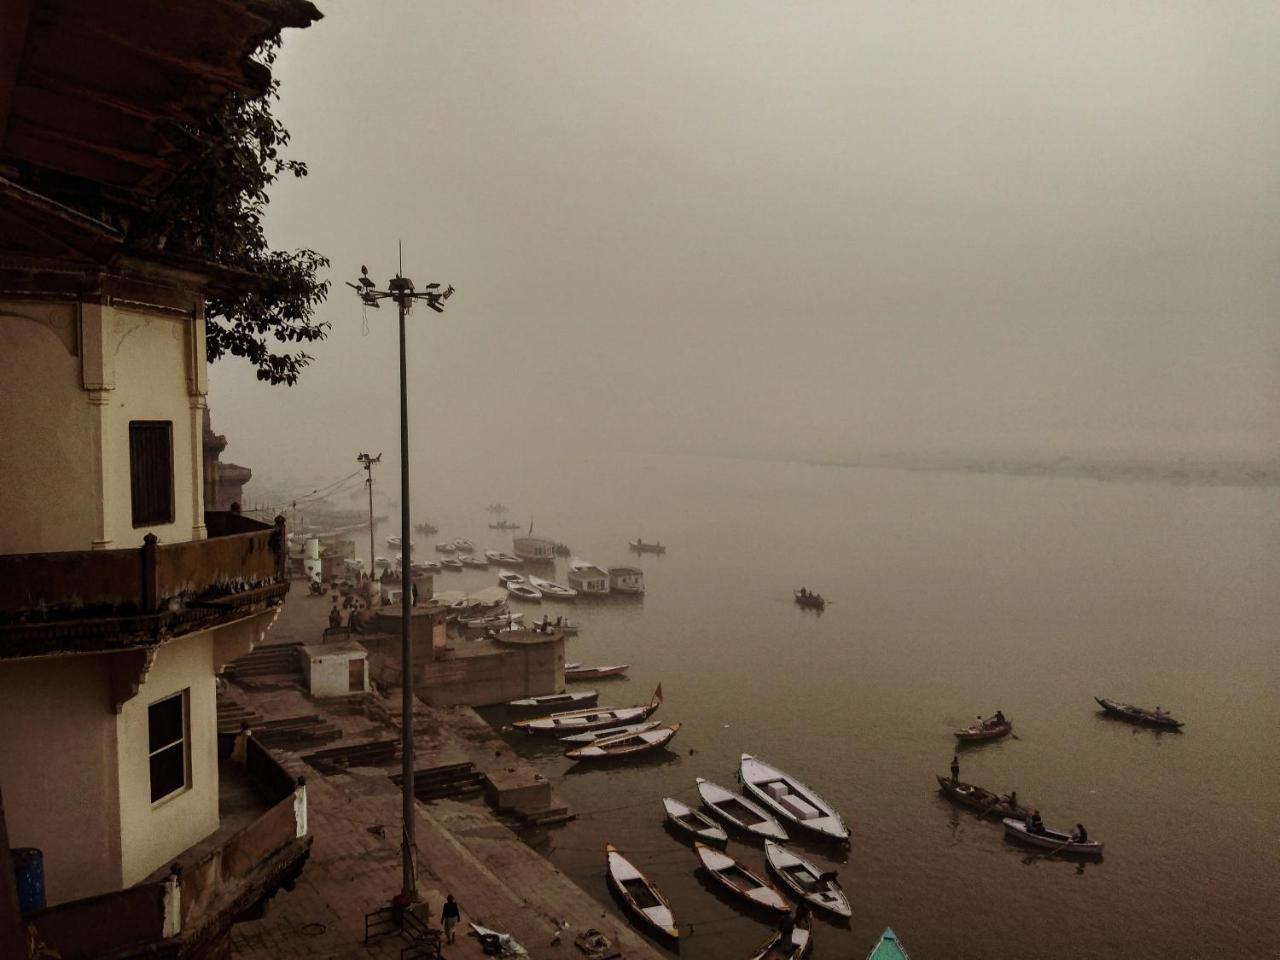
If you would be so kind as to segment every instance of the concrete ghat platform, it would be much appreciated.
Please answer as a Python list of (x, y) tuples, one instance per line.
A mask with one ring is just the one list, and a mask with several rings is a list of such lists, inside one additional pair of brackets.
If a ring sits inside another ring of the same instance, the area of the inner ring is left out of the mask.
[[(311, 858), (295, 891), (275, 897), (265, 918), (237, 925), (232, 932), (232, 956), (255, 960), (366, 957), (397, 960), (406, 941), (392, 934), (364, 945), (364, 916), (384, 903), (401, 888), (399, 845), (400, 797), (386, 779), (357, 777), (348, 783), (315, 777), (308, 784), (310, 830), (315, 838)], [(579, 956), (571, 941), (581, 931), (592, 926), (606, 934), (623, 956), (632, 960), (657, 960), (665, 955), (643, 939), (500, 824), (486, 810), (463, 803), (442, 801), (416, 807), (420, 891), (436, 926), (444, 896), (452, 892), (461, 907), (464, 923), (473, 920), (513, 935), (534, 957)], [(449, 957), (484, 957), (477, 939), (459, 934), (456, 944), (444, 949)], [(559, 929), (562, 941), (553, 947), (552, 940)]]

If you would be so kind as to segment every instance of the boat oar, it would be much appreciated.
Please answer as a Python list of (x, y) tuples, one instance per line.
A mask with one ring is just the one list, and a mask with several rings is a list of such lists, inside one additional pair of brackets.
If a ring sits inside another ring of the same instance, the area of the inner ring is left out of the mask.
[(1074, 842), (1070, 836), (1069, 838), (1057, 847), (1050, 851), (1046, 856), (1051, 856), (1062, 850), (1064, 848)]

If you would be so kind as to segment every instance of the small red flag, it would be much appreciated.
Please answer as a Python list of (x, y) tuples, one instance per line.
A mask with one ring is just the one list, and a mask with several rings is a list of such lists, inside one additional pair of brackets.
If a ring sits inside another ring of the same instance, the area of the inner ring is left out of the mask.
[(664, 702), (663, 698), (662, 687), (660, 682), (655, 691), (654, 695), (654, 699), (659, 702)]

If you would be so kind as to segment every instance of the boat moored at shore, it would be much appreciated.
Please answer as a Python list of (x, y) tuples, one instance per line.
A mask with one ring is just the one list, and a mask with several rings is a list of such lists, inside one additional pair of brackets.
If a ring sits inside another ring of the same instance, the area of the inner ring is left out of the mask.
[(634, 915), (652, 932), (671, 938), (678, 938), (679, 934), (670, 905), (664, 895), (628, 860), (611, 843), (606, 846), (607, 872), (609, 884), (630, 912)]
[(836, 878), (836, 871), (821, 871), (809, 861), (778, 843), (766, 840), (765, 849), (766, 861), (773, 872), (784, 884), (803, 900), (813, 906), (844, 918), (851, 917), (852, 911), (848, 900)]
[(849, 837), (849, 830), (837, 812), (811, 788), (792, 776), (748, 754), (742, 754), (739, 772), (745, 791), (767, 808), (788, 822), (820, 836), (846, 842)]

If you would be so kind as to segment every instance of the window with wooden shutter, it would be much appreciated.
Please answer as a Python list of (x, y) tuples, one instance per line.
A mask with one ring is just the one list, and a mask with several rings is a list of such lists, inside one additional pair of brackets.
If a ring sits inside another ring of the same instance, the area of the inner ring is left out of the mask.
[(171, 421), (131, 421), (129, 425), (132, 511), (132, 522), (135, 527), (174, 522), (172, 427)]

